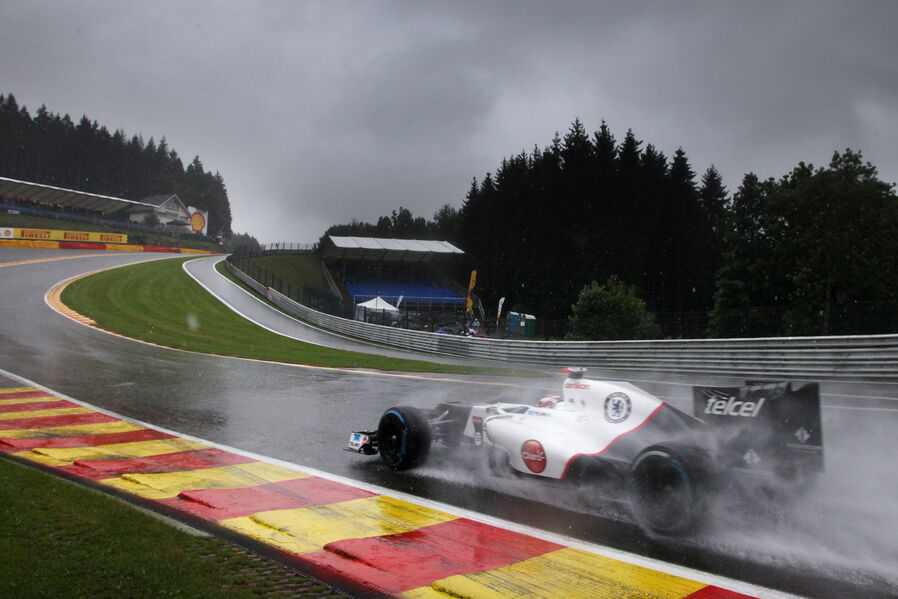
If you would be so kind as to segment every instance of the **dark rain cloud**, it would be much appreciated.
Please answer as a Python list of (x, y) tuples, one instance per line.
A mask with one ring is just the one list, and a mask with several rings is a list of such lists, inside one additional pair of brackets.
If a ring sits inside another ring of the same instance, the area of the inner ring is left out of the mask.
[(460, 207), (471, 180), (495, 169), (503, 157), (546, 146), (578, 116), (591, 131), (605, 119), (619, 140), (628, 128), (669, 155), (682, 146), (699, 176), (713, 162), (733, 192), (748, 170), (764, 177), (783, 175), (800, 161), (824, 165), (836, 149), (859, 148), (889, 182), (898, 179), (898, 36), (898, 4), (891, 2), (442, 2), (110, 2), (70, 3), (0, 1), (0, 93), (11, 92), (32, 111), (43, 103), (53, 112), (86, 115), (113, 129), (167, 140), (186, 162), (198, 153), (207, 169), (219, 171), (227, 183), (237, 229), (266, 240), (314, 241), (329, 224), (358, 219), (372, 221), (402, 205), (427, 218), (445, 203)]

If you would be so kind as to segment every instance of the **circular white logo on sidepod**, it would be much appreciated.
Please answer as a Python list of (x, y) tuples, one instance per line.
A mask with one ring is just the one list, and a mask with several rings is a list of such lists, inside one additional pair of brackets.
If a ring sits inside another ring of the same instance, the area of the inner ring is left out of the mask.
[(604, 403), (604, 412), (606, 420), (611, 423), (619, 423), (625, 421), (629, 416), (632, 409), (631, 400), (625, 393), (619, 392), (614, 392), (607, 397)]

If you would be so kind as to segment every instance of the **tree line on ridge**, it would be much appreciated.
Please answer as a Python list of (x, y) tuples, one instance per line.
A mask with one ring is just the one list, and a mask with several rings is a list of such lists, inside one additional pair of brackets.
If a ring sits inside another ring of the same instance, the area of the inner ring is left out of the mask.
[[(827, 168), (801, 163), (782, 178), (762, 180), (750, 172), (731, 196), (713, 164), (697, 179), (684, 150), (678, 149), (671, 158), (630, 131), (618, 142), (605, 122), (591, 136), (577, 118), (563, 137), (556, 134), (550, 145), (504, 159), (495, 171), (473, 181), (460, 209), (446, 204), (428, 221), (403, 207), (373, 224), (356, 221), (331, 227), (325, 234), (444, 239), (464, 249), (478, 273), (477, 292), (487, 306), (505, 296), (507, 308), (567, 324), (581, 291), (594, 285), (623, 284), (657, 320), (662, 337), (863, 334), (898, 332), (898, 205), (893, 185), (879, 180), (876, 168), (851, 149), (835, 152)], [(566, 326), (553, 332), (561, 337)]]
[(0, 175), (9, 178), (137, 201), (149, 196), (175, 193), (186, 205), (209, 211), (209, 235), (231, 237), (231, 209), (224, 180), (218, 172), (206, 172), (198, 155), (185, 168), (177, 152), (169, 146), (164, 136), (157, 142), (151, 137), (147, 142), (139, 135), (128, 136), (120, 128), (113, 132), (84, 116), (76, 124), (68, 114), (62, 116), (51, 113), (43, 104), (32, 116), (25, 106), (19, 106), (12, 93), (0, 97)]

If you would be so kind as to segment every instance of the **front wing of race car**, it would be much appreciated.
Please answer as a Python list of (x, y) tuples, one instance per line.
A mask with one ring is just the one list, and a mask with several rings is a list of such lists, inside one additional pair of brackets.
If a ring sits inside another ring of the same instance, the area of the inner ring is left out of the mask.
[(372, 455), (376, 454), (378, 450), (376, 440), (376, 431), (369, 431), (367, 432), (355, 432), (351, 433), (348, 446), (345, 450), (368, 455)]

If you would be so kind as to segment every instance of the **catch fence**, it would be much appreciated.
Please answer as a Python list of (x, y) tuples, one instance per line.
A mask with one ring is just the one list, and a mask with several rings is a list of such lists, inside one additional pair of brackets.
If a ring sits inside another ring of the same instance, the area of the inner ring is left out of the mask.
[(465, 358), (483, 363), (501, 363), (544, 367), (585, 366), (604, 371), (636, 371), (755, 378), (784, 378), (808, 380), (846, 380), (874, 382), (898, 382), (898, 335), (668, 340), (636, 341), (545, 341), (479, 338), (404, 329), (367, 323), (319, 311), (292, 298), (228, 262), (228, 268), (238, 278), (287, 312), (317, 327), (368, 341), (402, 349)]

